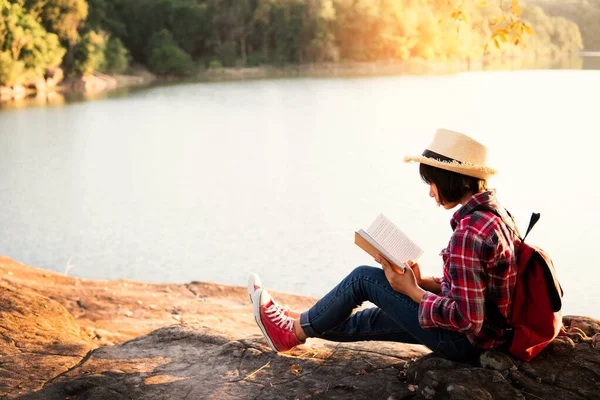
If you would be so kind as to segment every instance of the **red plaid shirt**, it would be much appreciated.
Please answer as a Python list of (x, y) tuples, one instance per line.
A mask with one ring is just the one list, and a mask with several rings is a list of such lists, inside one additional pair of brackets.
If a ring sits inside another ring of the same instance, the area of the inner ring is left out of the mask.
[(441, 285), (441, 294), (425, 293), (419, 307), (419, 323), (424, 328), (438, 328), (455, 331), (463, 332), (475, 346), (486, 349), (496, 347), (503, 343), (503, 331), (491, 323), (485, 316), (485, 302), (494, 302), (505, 317), (509, 318), (512, 293), (516, 282), (517, 262), (513, 235), (499, 218), (492, 213), (479, 211), (471, 214), (471, 210), (478, 205), (484, 204), (498, 211), (505, 221), (512, 221), (505, 211), (495, 200), (495, 191), (487, 191), (473, 196), (460, 209), (455, 212), (451, 221), (453, 232), (448, 247), (442, 250), (443, 266), (443, 277), (439, 281)]

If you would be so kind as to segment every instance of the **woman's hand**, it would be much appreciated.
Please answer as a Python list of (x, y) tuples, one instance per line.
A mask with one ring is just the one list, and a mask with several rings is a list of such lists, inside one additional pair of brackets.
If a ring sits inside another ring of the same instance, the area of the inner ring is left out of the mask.
[(432, 277), (422, 277), (420, 269), (419, 264), (410, 260), (406, 262), (414, 274), (418, 286), (427, 291), (434, 293), (440, 293), (441, 289), (441, 284)]
[(398, 292), (407, 295), (416, 302), (419, 303), (425, 292), (417, 283), (417, 280), (412, 268), (406, 268), (404, 273), (397, 273), (390, 263), (382, 256), (379, 253), (374, 260), (381, 264), (387, 279), (393, 289)]
[(407, 261), (407, 263), (410, 268), (411, 268), (413, 273), (414, 273), (417, 284), (417, 285), (421, 286), (423, 281), (422, 278), (420, 269), (419, 264), (411, 260)]

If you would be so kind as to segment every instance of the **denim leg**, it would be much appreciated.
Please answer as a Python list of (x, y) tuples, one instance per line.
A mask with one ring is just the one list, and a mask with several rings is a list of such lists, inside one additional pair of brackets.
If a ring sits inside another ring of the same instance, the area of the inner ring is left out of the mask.
[(350, 342), (366, 340), (379, 341), (391, 341), (416, 344), (421, 344), (418, 340), (404, 329), (384, 312), (378, 307), (370, 307), (356, 312), (338, 326), (321, 334), (318, 338), (339, 342)]
[[(392, 290), (382, 268), (359, 266), (310, 309), (301, 315), (300, 322), (305, 333), (310, 337), (317, 337), (335, 341), (388, 340), (409, 343), (421, 343), (449, 358), (462, 358), (470, 356), (473, 351), (471, 344), (465, 334), (441, 329), (423, 329), (418, 322), (418, 304), (405, 295)], [(378, 307), (360, 311), (352, 315), (352, 311), (366, 300), (373, 303)]]

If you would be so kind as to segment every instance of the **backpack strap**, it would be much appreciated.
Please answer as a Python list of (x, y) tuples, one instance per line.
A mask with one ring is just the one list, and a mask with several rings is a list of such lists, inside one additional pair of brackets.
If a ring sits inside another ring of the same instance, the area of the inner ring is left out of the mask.
[(505, 210), (511, 219), (515, 228), (511, 227), (503, 218), (498, 211), (486, 205), (480, 205), (473, 208), (470, 213), (473, 213), (477, 211), (487, 211), (492, 213), (497, 216), (514, 235), (522, 242), (524, 242), (526, 238), (541, 217), (540, 213), (532, 213), (528, 227), (525, 236), (521, 237), (519, 233), (516, 228), (516, 223), (513, 217), (509, 211)]
[(539, 214), (541, 213), (532, 213), (528, 227), (525, 236), (520, 240), (524, 242), (526, 238), (532, 229), (539, 220), (541, 215)]
[(527, 231), (525, 237), (521, 237), (516, 227), (516, 223), (513, 217), (508, 210), (505, 210), (513, 222), (513, 227), (505, 221), (501, 214), (496, 210), (487, 205), (478, 205), (471, 210), (470, 213), (471, 214), (477, 211), (485, 211), (490, 212), (495, 215), (501, 220), (511, 233), (513, 233), (522, 243), (525, 239), (525, 238), (529, 233), (535, 224), (539, 220), (540, 214), (534, 214), (532, 216), (532, 222), (535, 215), (537, 215), (537, 219), (532, 223), (531, 220)]

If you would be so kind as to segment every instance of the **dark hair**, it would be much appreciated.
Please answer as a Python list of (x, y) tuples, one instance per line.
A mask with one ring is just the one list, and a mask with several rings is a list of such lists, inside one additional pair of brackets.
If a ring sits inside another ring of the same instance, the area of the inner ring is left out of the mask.
[(447, 203), (459, 201), (467, 194), (474, 194), (487, 189), (487, 181), (484, 179), (477, 178), (446, 170), (431, 166), (421, 163), (419, 169), (420, 174), (423, 181), (428, 184), (435, 184), (438, 190), (440, 203)]

